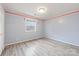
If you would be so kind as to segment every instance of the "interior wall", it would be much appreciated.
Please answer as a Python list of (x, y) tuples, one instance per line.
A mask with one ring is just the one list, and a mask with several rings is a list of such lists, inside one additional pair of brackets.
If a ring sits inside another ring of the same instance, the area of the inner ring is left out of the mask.
[(45, 36), (48, 38), (53, 39), (59, 41), (60, 41), (74, 45), (79, 46), (79, 13), (71, 15), (70, 15), (56, 19), (53, 19), (45, 21)]
[(44, 21), (38, 20), (37, 27), (37, 32), (25, 32), (25, 28), (24, 24), (25, 26), (24, 22), (23, 17), (21, 17), (9, 14), (6, 14), (5, 17), (5, 28), (6, 26), (5, 31), (5, 43), (6, 45), (11, 43), (15, 43), (21, 41), (27, 41), (31, 39), (35, 39), (43, 37), (45, 37), (59, 41), (60, 41), (71, 44), (78, 46), (79, 46), (79, 39), (78, 41), (79, 37), (79, 25), (78, 27), (79, 23), (79, 19), (78, 21), (79, 17), (79, 14), (75, 14), (59, 18), (55, 19), (51, 19), (50, 21), (50, 19), (46, 21)]
[(1, 53), (4, 48), (4, 11), (0, 3), (0, 55)]
[(25, 25), (24, 18), (22, 17), (10, 14), (6, 14), (5, 17), (5, 28), (6, 26), (5, 31), (5, 38), (6, 42), (5, 40), (5, 45), (14, 43), (22, 41), (27, 41), (33, 39), (35, 39), (43, 37), (43, 25), (42, 27), (43, 22), (41, 20), (37, 20), (37, 28), (36, 32), (25, 32)]

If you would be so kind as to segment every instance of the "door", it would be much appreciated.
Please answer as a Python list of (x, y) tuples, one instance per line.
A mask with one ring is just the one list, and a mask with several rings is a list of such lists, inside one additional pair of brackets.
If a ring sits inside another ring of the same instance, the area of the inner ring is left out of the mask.
[(4, 47), (4, 12), (2, 7), (0, 3), (0, 54), (1, 54)]

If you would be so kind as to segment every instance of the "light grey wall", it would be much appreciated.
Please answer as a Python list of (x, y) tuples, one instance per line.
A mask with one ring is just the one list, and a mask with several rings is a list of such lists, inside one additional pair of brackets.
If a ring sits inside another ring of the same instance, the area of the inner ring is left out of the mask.
[(43, 29), (42, 31), (43, 28), (42, 23), (43, 25), (42, 21), (38, 20), (37, 21), (37, 31), (35, 32), (25, 32), (25, 25), (24, 18), (22, 17), (17, 16), (9, 14), (6, 14), (5, 17), (5, 28), (6, 26), (5, 31), (5, 45), (18, 42), (22, 41), (26, 41), (27, 39), (27, 41), (31, 39), (35, 39), (43, 37)]
[(1, 34), (0, 35), (0, 55), (1, 53), (4, 48), (4, 11), (0, 3), (0, 33), (3, 33)]
[(79, 46), (79, 13), (77, 14), (71, 15), (57, 19), (54, 19), (45, 21), (45, 36), (51, 39), (56, 39), (54, 40), (60, 41), (71, 44)]
[(57, 19), (48, 20), (44, 22), (45, 21), (38, 21), (37, 30), (37, 32), (25, 32), (24, 21), (22, 17), (16, 16), (10, 14), (6, 14), (5, 19), (6, 20), (5, 23), (5, 28), (6, 26), (5, 31), (5, 44), (15, 43), (21, 41), (26, 41), (27, 39), (27, 41), (31, 39), (35, 39), (39, 38), (44, 37), (44, 36), (49, 38), (52, 39), (53, 39), (67, 43), (79, 46), (79, 25), (78, 27), (79, 23), (79, 14), (76, 14), (64, 17)]

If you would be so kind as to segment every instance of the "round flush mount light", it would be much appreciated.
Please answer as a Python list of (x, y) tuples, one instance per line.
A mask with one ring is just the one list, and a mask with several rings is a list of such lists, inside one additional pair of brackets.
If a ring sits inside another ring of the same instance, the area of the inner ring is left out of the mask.
[(48, 9), (44, 7), (41, 7), (37, 8), (37, 11), (40, 13), (45, 13), (47, 10)]

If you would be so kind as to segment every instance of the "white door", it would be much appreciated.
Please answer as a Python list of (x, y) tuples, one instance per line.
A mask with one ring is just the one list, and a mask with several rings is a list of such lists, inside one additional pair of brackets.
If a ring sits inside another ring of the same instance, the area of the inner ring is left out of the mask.
[(0, 3), (0, 55), (4, 47), (4, 12), (2, 7)]

